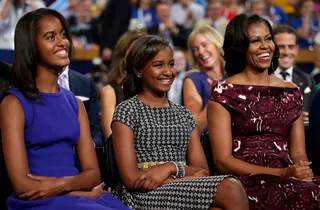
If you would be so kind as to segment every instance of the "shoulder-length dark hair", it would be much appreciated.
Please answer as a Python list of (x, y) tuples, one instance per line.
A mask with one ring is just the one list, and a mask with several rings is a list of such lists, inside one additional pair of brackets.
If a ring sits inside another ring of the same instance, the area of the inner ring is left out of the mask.
[(170, 46), (168, 41), (164, 38), (156, 35), (146, 35), (136, 40), (130, 50), (126, 58), (125, 67), (126, 72), (126, 76), (123, 82), (123, 92), (126, 99), (130, 98), (136, 95), (142, 91), (142, 78), (137, 77), (137, 73), (151, 60), (157, 55), (159, 51), (165, 48), (169, 48), (172, 50)]
[[(250, 44), (248, 32), (248, 28), (251, 24), (260, 23), (264, 23), (269, 29), (273, 42), (275, 43), (272, 26), (270, 24), (267, 20), (257, 15), (241, 14), (236, 16), (231, 20), (227, 26), (224, 39), (223, 48), (224, 58), (226, 62), (225, 65), (225, 69), (229, 77), (241, 72), (242, 72), (247, 64), (247, 51)], [(268, 70), (268, 74), (272, 74), (278, 66), (279, 48), (275, 45), (275, 50), (272, 59), (271, 65)]]
[(12, 68), (12, 78), (10, 86), (14, 86), (18, 87), (21, 92), (27, 97), (32, 100), (39, 100), (39, 91), (37, 88), (35, 78), (36, 73), (37, 65), (39, 61), (39, 52), (37, 47), (36, 38), (38, 32), (40, 27), (39, 23), (42, 18), (48, 16), (53, 16), (59, 19), (66, 33), (66, 36), (70, 43), (69, 52), (69, 58), (71, 57), (72, 51), (72, 41), (68, 23), (64, 17), (58, 12), (54, 10), (43, 8), (30, 12), (25, 15), (19, 20), (15, 29), (14, 42), (15, 49), (14, 50), (14, 56)]

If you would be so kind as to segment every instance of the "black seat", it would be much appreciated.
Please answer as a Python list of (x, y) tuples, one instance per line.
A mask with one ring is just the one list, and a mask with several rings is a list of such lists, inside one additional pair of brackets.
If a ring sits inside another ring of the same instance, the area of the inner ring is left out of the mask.
[(112, 135), (111, 134), (105, 142), (104, 147), (104, 152), (103, 150), (104, 156), (104, 161), (105, 161), (103, 170), (102, 175), (103, 178), (102, 179), (108, 187), (110, 187), (113, 189), (121, 180), (117, 165), (114, 152)]
[(13, 193), (13, 189), (7, 173), (7, 171), (4, 160), (2, 144), (2, 142), (0, 139), (0, 187), (0, 208), (1, 210), (5, 210), (7, 209), (6, 204), (6, 199), (7, 199), (9, 195)]
[(215, 174), (214, 173), (215, 168), (214, 163), (213, 154), (209, 137), (209, 131), (205, 131), (200, 137), (200, 140), (206, 157), (210, 172), (211, 175)]

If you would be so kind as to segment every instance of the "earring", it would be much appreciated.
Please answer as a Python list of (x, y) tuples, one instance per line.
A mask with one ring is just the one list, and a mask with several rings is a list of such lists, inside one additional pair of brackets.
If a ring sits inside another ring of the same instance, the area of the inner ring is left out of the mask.
[(137, 73), (137, 77), (140, 78), (141, 78), (141, 74), (139, 73)]

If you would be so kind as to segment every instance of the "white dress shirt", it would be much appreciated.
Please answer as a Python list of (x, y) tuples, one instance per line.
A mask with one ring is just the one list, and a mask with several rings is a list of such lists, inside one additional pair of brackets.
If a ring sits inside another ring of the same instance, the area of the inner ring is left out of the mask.
[(275, 70), (274, 74), (278, 77), (282, 79), (283, 79), (282, 75), (279, 73), (282, 71), (284, 71), (288, 73), (287, 78), (286, 76), (286, 81), (294, 82), (293, 81), (293, 75), (292, 77), (293, 73), (293, 66), (285, 70), (283, 70), (279, 67)]
[(69, 66), (67, 66), (63, 72), (62, 72), (60, 76), (59, 74), (59, 77), (63, 75), (64, 79), (64, 83), (63, 85), (61, 84), (60, 83), (58, 79), (58, 84), (64, 87), (65, 89), (70, 90), (69, 77), (69, 73), (68, 75), (69, 71)]

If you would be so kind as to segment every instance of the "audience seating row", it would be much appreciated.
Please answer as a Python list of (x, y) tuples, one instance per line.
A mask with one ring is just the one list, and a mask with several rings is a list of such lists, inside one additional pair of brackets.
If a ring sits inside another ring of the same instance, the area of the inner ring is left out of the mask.
[[(121, 180), (115, 158), (113, 147), (113, 140), (111, 135), (105, 142), (105, 146), (95, 148), (100, 169), (101, 175), (101, 180), (106, 183), (106, 188), (110, 187), (113, 189), (119, 182)], [(2, 146), (2, 142), (0, 140), (0, 184), (1, 188), (0, 193), (0, 209), (6, 210), (5, 199), (14, 191), (10, 183), (4, 161)], [(209, 137), (209, 133), (208, 131), (201, 135), (201, 142), (208, 162), (210, 173), (213, 174), (215, 170), (213, 156)], [(306, 139), (307, 151), (308, 153), (309, 137), (308, 139), (309, 122), (305, 120), (304, 125), (306, 135)]]

